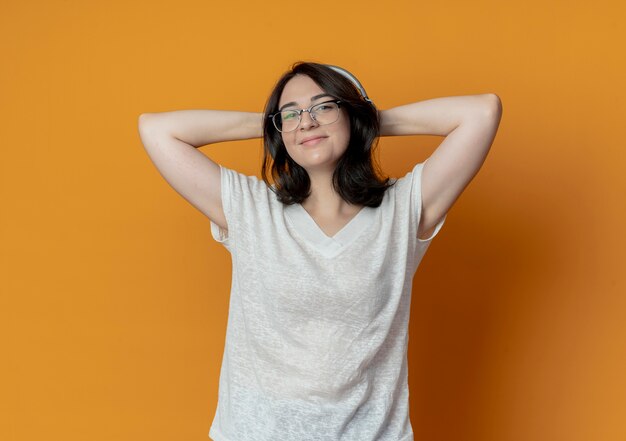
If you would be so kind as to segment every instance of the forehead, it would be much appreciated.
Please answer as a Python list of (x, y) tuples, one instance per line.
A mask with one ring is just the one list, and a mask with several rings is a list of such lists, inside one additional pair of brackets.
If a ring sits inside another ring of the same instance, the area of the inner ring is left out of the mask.
[(283, 90), (279, 102), (279, 107), (283, 106), (285, 103), (292, 102), (302, 106), (309, 105), (312, 97), (325, 93), (323, 89), (309, 77), (305, 75), (297, 75), (288, 81)]

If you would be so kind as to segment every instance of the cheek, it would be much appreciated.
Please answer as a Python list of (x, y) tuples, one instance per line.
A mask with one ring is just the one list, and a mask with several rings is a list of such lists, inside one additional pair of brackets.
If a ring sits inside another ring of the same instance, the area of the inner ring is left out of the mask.
[(346, 149), (348, 145), (350, 140), (350, 135), (351, 135), (349, 126), (346, 126), (341, 132), (341, 134), (342, 144), (346, 146), (345, 147)]
[(292, 132), (285, 133), (281, 133), (281, 137), (283, 142), (286, 147), (295, 145), (296, 134), (296, 130)]
[(290, 155), (291, 157), (291, 152), (294, 148), (295, 142), (293, 135), (288, 134), (286, 135), (282, 135), (282, 140), (285, 147), (287, 151)]
[(282, 139), (286, 152), (289, 157), (293, 159), (295, 151), (296, 152), (297, 151), (295, 145), (295, 140), (293, 137), (293, 133), (291, 137), (288, 133), (287, 135), (281, 135)]
[(342, 116), (343, 118), (343, 123), (341, 132), (343, 137), (345, 138), (346, 145), (349, 143), (351, 131), (351, 126), (350, 122), (349, 117), (345, 112)]

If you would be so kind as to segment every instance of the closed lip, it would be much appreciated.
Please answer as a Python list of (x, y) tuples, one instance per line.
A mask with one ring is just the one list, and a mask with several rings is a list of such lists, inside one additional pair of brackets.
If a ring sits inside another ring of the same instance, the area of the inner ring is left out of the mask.
[(316, 136), (306, 137), (300, 141), (300, 144), (302, 144), (308, 141), (315, 140), (313, 139), (325, 138), (325, 136), (318, 135)]

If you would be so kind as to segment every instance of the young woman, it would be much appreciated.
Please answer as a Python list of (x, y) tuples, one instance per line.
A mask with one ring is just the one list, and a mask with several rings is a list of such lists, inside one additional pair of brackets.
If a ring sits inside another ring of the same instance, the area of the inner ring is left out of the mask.
[[(269, 99), (264, 113), (194, 110), (142, 114), (139, 120), (140, 137), (152, 161), (174, 189), (209, 218), (213, 237), (227, 248), (234, 262), (226, 341), (220, 377), (218, 407), (208, 436), (217, 441), (313, 440), (336, 441), (405, 441), (414, 439), (409, 418), (407, 367), (408, 324), (413, 275), (433, 238), (443, 225), (447, 212), (481, 167), (493, 141), (501, 118), (501, 102), (495, 94), (435, 98), (377, 112), (358, 80), (342, 68), (314, 63), (296, 63), (278, 82)], [(383, 179), (374, 166), (373, 150), (379, 136), (414, 135), (440, 135), (446, 138), (425, 162), (416, 165), (401, 179)], [(196, 148), (216, 142), (263, 137), (265, 150), (261, 180), (221, 167)]]

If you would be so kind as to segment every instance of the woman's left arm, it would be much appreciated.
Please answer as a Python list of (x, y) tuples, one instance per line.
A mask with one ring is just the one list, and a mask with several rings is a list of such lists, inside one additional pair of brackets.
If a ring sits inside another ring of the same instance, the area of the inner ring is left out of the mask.
[(445, 97), (426, 100), (385, 110), (380, 112), (381, 136), (424, 135), (433, 135), (446, 136), (442, 142), (427, 160), (422, 171), (422, 213), (417, 237), (428, 238), (441, 218), (445, 215), (480, 169), (489, 151), (496, 134), (502, 114), (502, 104), (497, 94), (482, 94), (477, 95)]

